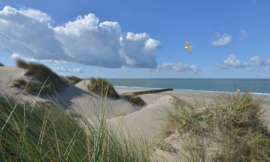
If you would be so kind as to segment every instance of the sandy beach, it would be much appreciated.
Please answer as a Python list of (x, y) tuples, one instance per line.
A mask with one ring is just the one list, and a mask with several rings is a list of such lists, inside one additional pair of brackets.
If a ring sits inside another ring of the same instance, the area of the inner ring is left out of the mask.
[[(220, 95), (220, 93), (209, 93), (190, 91), (165, 91), (167, 92), (163, 92), (151, 94), (147, 94), (139, 95), (147, 104), (149, 104), (158, 99), (165, 96), (174, 96), (179, 98), (180, 99), (193, 103), (197, 101), (204, 101), (208, 103), (212, 101), (214, 97), (216, 97)], [(263, 97), (264, 98), (261, 104), (261, 111), (265, 112), (262, 115), (264, 121), (268, 129), (270, 129), (270, 96), (254, 96), (254, 98), (259, 98)], [(150, 90), (151, 89), (132, 88), (124, 88), (116, 87), (117, 92), (120, 94), (131, 92), (135, 92), (140, 91)]]

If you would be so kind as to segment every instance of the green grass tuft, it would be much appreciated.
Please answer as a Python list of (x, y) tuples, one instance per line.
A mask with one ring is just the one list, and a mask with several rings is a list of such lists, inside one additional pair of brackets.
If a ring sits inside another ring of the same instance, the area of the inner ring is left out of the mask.
[(178, 131), (179, 135), (185, 137), (185, 143), (182, 143), (182, 150), (187, 151), (182, 154), (186, 156), (186, 161), (222, 161), (226, 162), (255, 161), (270, 161), (270, 135), (260, 119), (260, 104), (262, 98), (254, 99), (249, 91), (242, 95), (229, 95), (223, 94), (209, 104), (199, 105), (195, 106), (184, 101), (179, 100), (174, 110), (168, 110), (167, 112), (166, 123), (164, 129), (164, 138), (165, 138)]
[(109, 82), (102, 78), (94, 79), (96, 78), (91, 78), (90, 80), (90, 84), (87, 86), (89, 91), (94, 92), (94, 93), (99, 95), (102, 96), (107, 96), (115, 98), (118, 98), (119, 96), (115, 89), (114, 89), (113, 85), (109, 83)]

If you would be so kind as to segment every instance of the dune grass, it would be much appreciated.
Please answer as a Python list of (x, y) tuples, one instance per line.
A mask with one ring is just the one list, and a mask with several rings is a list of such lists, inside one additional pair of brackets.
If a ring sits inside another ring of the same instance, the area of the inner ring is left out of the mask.
[(96, 79), (92, 77), (90, 80), (90, 82), (88, 86), (87, 85), (88, 90), (95, 93), (96, 94), (101, 95), (99, 96), (103, 96), (105, 95), (110, 97), (117, 98), (119, 97), (119, 95), (114, 88), (112, 84), (111, 84), (106, 80), (102, 78), (100, 78)]
[(24, 61), (19, 59), (17, 60), (16, 61), (16, 66), (24, 69), (28, 69), (28, 65), (29, 67), (28, 63), (27, 63)]
[(75, 76), (69, 76), (65, 77), (67, 78), (73, 82), (73, 86), (74, 85), (80, 82), (81, 80), (82, 82), (82, 79)]
[(146, 105), (145, 101), (140, 97), (139, 96), (126, 94), (127, 95), (123, 95), (128, 99), (129, 102), (134, 104), (137, 105), (142, 106)]
[(22, 78), (19, 78), (12, 81), (12, 87), (25, 88), (27, 84), (27, 81), (26, 80)]
[(0, 62), (0, 66), (4, 66), (4, 64)]
[(45, 86), (47, 90), (46, 91), (46, 92), (51, 93), (55, 90), (57, 91), (61, 91), (64, 87), (69, 86), (68, 83), (56, 74), (49, 68), (44, 65), (40, 64), (33, 63), (29, 63), (29, 64), (22, 60), (16, 60), (16, 63), (17, 67), (23, 68), (28, 70), (25, 74), (26, 76), (30, 76), (32, 81), (33, 81), (28, 88), (28, 92), (33, 92), (38, 93), (41, 88), (41, 87), (46, 80)]
[(236, 94), (231, 95), (223, 94), (208, 104), (194, 106), (194, 104), (190, 104), (180, 99), (175, 109), (167, 111), (166, 123), (164, 127), (164, 138), (168, 137), (173, 134), (176, 133), (185, 140), (181, 143), (183, 149), (180, 152), (183, 161), (218, 161), (222, 162), (263, 161), (270, 161), (270, 135), (260, 119), (260, 106), (261, 98), (255, 99), (252, 96), (250, 92), (246, 92), (244, 95)]
[(10, 97), (0, 95), (0, 161), (85, 161), (92, 161), (99, 162), (104, 161), (121, 162), (128, 161), (133, 162), (150, 161), (152, 150), (148, 142), (141, 139), (127, 138), (124, 136), (115, 135), (106, 124), (105, 104), (102, 103), (103, 107), (98, 118), (97, 124), (91, 124), (82, 116), (76, 118), (65, 111), (61, 105), (54, 103), (47, 106), (38, 102), (34, 105), (26, 102), (22, 104), (18, 104), (17, 101)]

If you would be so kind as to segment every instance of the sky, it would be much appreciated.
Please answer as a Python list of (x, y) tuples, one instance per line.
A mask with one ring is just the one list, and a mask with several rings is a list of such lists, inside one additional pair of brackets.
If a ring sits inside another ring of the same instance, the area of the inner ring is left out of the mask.
[[(15, 60), (22, 59), (26, 61), (44, 64), (60, 75), (73, 75), (83, 78), (97, 77), (112, 78), (270, 78), (270, 23), (269, 19), (270, 11), (270, 0), (230, 0), (224, 1), (210, 0), (206, 1), (192, 0), (138, 0), (134, 1), (128, 0), (78, 0), (74, 1), (68, 0), (48, 0), (44, 1), (28, 0), (0, 0), (0, 61), (7, 66), (15, 66)], [(185, 48), (185, 39), (193, 47), (190, 54)]]

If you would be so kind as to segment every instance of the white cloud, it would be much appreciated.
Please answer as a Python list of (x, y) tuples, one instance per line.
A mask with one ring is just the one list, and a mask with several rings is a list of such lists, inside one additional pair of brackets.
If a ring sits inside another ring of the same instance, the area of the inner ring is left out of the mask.
[(239, 41), (242, 41), (244, 37), (249, 35), (249, 33), (248, 33), (242, 29), (240, 30), (242, 34), (242, 35), (239, 39)]
[(221, 64), (215, 63), (215, 65), (222, 69), (228, 69), (228, 67), (227, 67), (223, 64)]
[(1, 10), (0, 11), (0, 46), (7, 51), (20, 53), (21, 56), (25, 58), (31, 58), (39, 60), (55, 60), (53, 61), (46, 61), (55, 64), (65, 63), (63, 61), (75, 62), (87, 65), (94, 66), (114, 68), (121, 68), (122, 66), (140, 68), (155, 68), (157, 64), (156, 61), (156, 54), (161, 48), (161, 44), (159, 41), (152, 38), (147, 33), (140, 33), (138, 34), (130, 32), (123, 34), (120, 25), (116, 22), (111, 22), (107, 21), (103, 22), (99, 22), (99, 20), (94, 14), (90, 14), (83, 16), (78, 16), (75, 21), (70, 21), (61, 26), (53, 27), (48, 23), (53, 21), (49, 15), (40, 11), (32, 9), (16, 9), (8, 6)]
[(23, 15), (27, 16), (27, 17), (35, 19), (41, 22), (46, 21), (44, 22), (48, 22), (52, 21), (52, 18), (48, 15), (45, 13), (40, 12), (39, 10), (32, 9), (28, 8), (30, 9), (21, 8), (18, 12), (22, 14)]
[(160, 69), (146, 69), (150, 72), (160, 72)]
[(120, 38), (120, 42), (123, 47), (121, 51), (123, 53), (126, 60), (126, 66), (131, 67), (139, 67), (150, 68), (154, 68), (157, 66), (156, 59), (156, 52), (158, 52), (161, 48), (161, 44), (159, 41), (152, 39), (149, 35), (145, 33), (135, 34), (131, 32), (129, 32), (125, 34)]
[(55, 70), (59, 72), (67, 72), (67, 69), (63, 67), (59, 68), (60, 67), (56, 67)]
[(254, 70), (254, 69), (247, 67), (244, 69), (249, 72)]
[(82, 68), (78, 68), (70, 69), (72, 68), (67, 69), (63, 67), (59, 68), (60, 67), (56, 67), (55, 70), (59, 72), (68, 72), (79, 73), (83, 72)]
[(228, 45), (232, 43), (232, 37), (225, 33), (222, 35), (221, 36), (218, 32), (216, 35), (217, 35), (218, 40), (212, 42), (212, 45), (217, 46), (221, 46)]
[(270, 59), (268, 59), (267, 61), (268, 62), (266, 63), (270, 65)]
[(11, 59), (16, 59), (14, 60), (21, 59), (20, 55), (16, 53), (14, 53), (11, 55)]
[(96, 72), (101, 73), (102, 72), (106, 72), (106, 70), (102, 69), (96, 69)]
[(130, 72), (131, 71), (127, 70), (125, 66), (122, 66), (121, 69), (126, 72)]
[(251, 58), (250, 61), (254, 61), (256, 66), (261, 66), (265, 65), (264, 59), (258, 56), (255, 56)]
[(83, 71), (82, 68), (78, 68), (70, 69), (69, 67), (68, 72), (81, 73)]
[(216, 67), (217, 65), (218, 67), (223, 69), (228, 68), (244, 68), (249, 66), (249, 64), (244, 62), (242, 62), (236, 59), (236, 56), (232, 54), (233, 55), (231, 55), (225, 60), (224, 60), (222, 64), (220, 64), (216, 63)]
[(66, 63), (66, 61), (50, 60), (40, 60), (32, 58), (27, 57), (23, 57), (20, 55), (16, 53), (14, 53), (10, 56), (12, 57), (10, 58), (15, 60), (19, 59), (29, 62), (38, 62), (47, 63), (55, 65), (61, 65)]
[(32, 58), (25, 58), (20, 55), (16, 53), (13, 53), (10, 58), (16, 60), (20, 59), (28, 62), (38, 62), (39, 60)]
[(268, 72), (270, 72), (270, 67), (265, 67), (265, 71)]
[[(196, 73), (200, 72), (200, 70), (197, 66), (193, 65), (186, 65), (180, 62), (176, 63), (163, 63), (162, 65), (158, 65), (157, 67), (157, 71), (155, 72), (159, 72), (161, 70), (171, 70), (181, 74), (191, 72)], [(154, 70), (152, 69), (151, 69), (152, 71)]]
[(50, 64), (57, 65), (61, 65), (67, 63), (67, 61), (63, 61), (53, 60), (40, 60), (40, 62), (49, 63)]
[(243, 36), (246, 36), (250, 34), (248, 33), (242, 29), (240, 30)]

